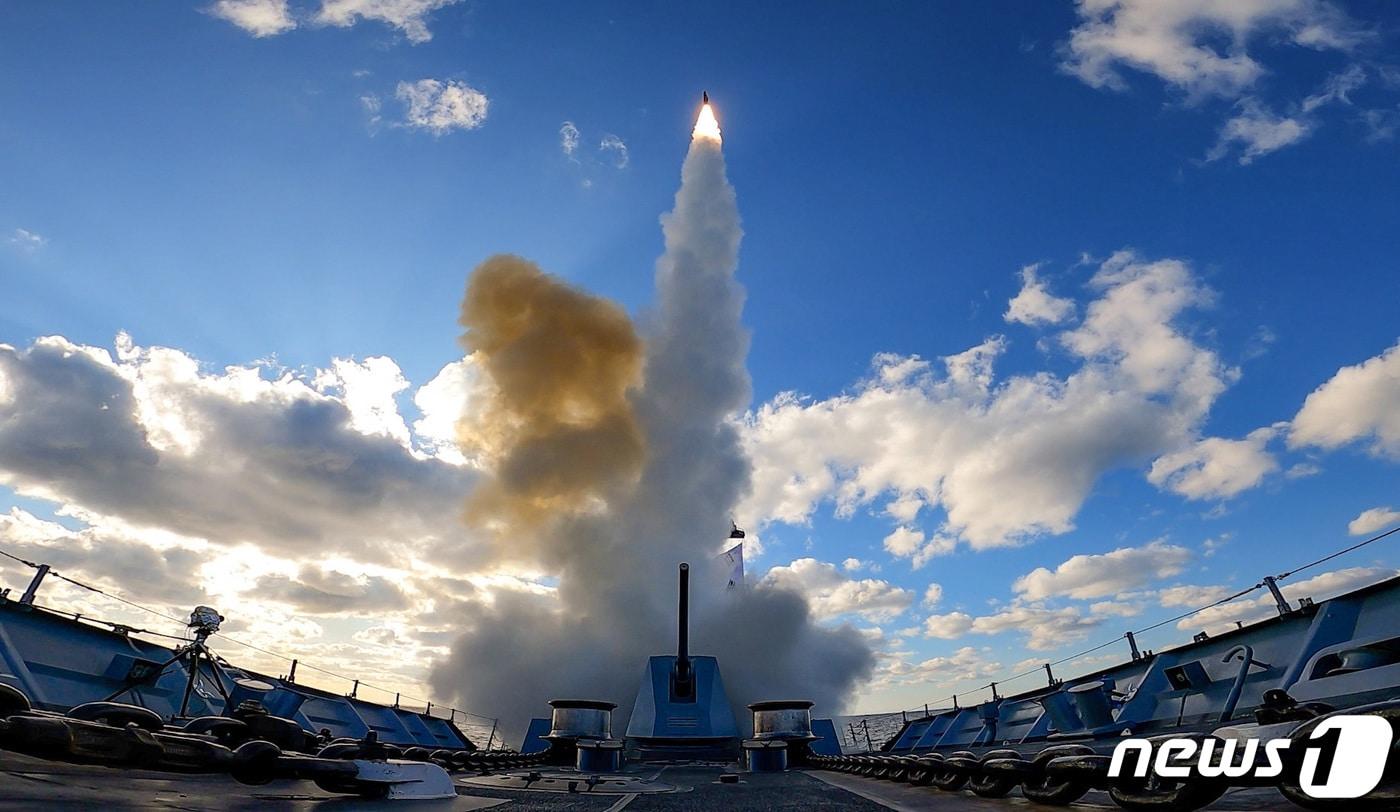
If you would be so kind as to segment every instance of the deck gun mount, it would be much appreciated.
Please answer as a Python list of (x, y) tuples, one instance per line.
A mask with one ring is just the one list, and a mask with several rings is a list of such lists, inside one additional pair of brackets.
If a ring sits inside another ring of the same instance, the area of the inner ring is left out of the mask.
[(739, 742), (737, 727), (715, 656), (690, 656), (688, 635), (689, 615), (689, 566), (681, 563), (678, 576), (678, 639), (676, 655), (654, 655), (649, 658), (625, 735), (643, 757), (666, 758), (682, 757), (703, 758), (737, 756)]

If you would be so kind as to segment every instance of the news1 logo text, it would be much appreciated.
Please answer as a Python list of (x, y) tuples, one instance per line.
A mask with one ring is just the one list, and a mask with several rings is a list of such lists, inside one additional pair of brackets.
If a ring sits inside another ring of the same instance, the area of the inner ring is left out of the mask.
[(1123, 739), (1115, 748), (1109, 768), (1109, 777), (1146, 778), (1149, 769), (1163, 779), (1223, 779), (1242, 784), (1290, 783), (1311, 797), (1321, 799), (1360, 799), (1375, 789), (1383, 777), (1393, 741), (1392, 727), (1388, 719), (1373, 715), (1339, 715), (1325, 718), (1313, 728), (1306, 739), (1278, 738), (1264, 740), (1253, 738), (1172, 738), (1154, 741), (1136, 738)]

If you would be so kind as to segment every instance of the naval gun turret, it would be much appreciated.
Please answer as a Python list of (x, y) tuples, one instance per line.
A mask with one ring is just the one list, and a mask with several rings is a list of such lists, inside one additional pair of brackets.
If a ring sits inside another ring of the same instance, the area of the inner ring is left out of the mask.
[(656, 655), (649, 658), (625, 735), (643, 758), (732, 758), (738, 754), (738, 730), (715, 656), (690, 655), (688, 638), (689, 566), (683, 562), (678, 569), (678, 638), (676, 655)]

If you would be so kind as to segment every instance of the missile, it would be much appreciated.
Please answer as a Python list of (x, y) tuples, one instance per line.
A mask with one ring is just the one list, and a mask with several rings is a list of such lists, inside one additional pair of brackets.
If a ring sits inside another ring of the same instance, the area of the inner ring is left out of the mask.
[(709, 100), (707, 91), (702, 91), (702, 104), (708, 104)]

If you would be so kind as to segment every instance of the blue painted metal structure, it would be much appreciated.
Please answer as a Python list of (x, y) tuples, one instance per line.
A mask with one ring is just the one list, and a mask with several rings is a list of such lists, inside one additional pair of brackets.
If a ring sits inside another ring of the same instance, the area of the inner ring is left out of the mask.
[[(176, 662), (157, 677), (154, 670), (175, 654), (170, 648), (122, 632), (105, 629), (35, 606), (0, 598), (0, 681), (22, 690), (37, 708), (61, 712), (82, 703), (101, 700), (130, 683), (132, 690), (117, 699), (145, 706), (170, 719), (176, 712), (189, 675), (185, 662)], [(272, 715), (293, 719), (309, 732), (328, 730), (334, 736), (362, 738), (368, 731), (376, 731), (380, 741), (427, 748), (476, 749), (472, 742), (448, 719), (335, 694), (226, 664), (223, 671), (235, 682), (227, 687), (233, 707), (245, 699), (260, 700)], [(225, 714), (224, 700), (213, 687), (216, 675), (202, 664), (190, 705), (190, 716)]]
[(1246, 716), (1262, 704), (1265, 690), (1282, 689), (1298, 702), (1319, 702), (1342, 708), (1397, 698), (1400, 687), (1400, 578), (1393, 578), (1314, 605), (1306, 604), (1264, 621), (1172, 649), (1154, 653), (1054, 685), (1008, 697), (996, 697), (980, 705), (940, 710), (907, 722), (883, 750), (899, 753), (1027, 744), (1108, 740), (1130, 730), (1135, 737), (1173, 730), (1209, 729)]
[(654, 744), (738, 742), (738, 729), (723, 683), (716, 658), (709, 656), (693, 656), (689, 658), (693, 674), (693, 693), (690, 697), (678, 696), (674, 690), (674, 677), (678, 657), (669, 655), (657, 655), (649, 658), (627, 729), (626, 738)]
[(808, 744), (809, 750), (816, 755), (833, 756), (843, 755), (833, 719), (814, 719), (811, 723), (812, 734), (819, 737)]

